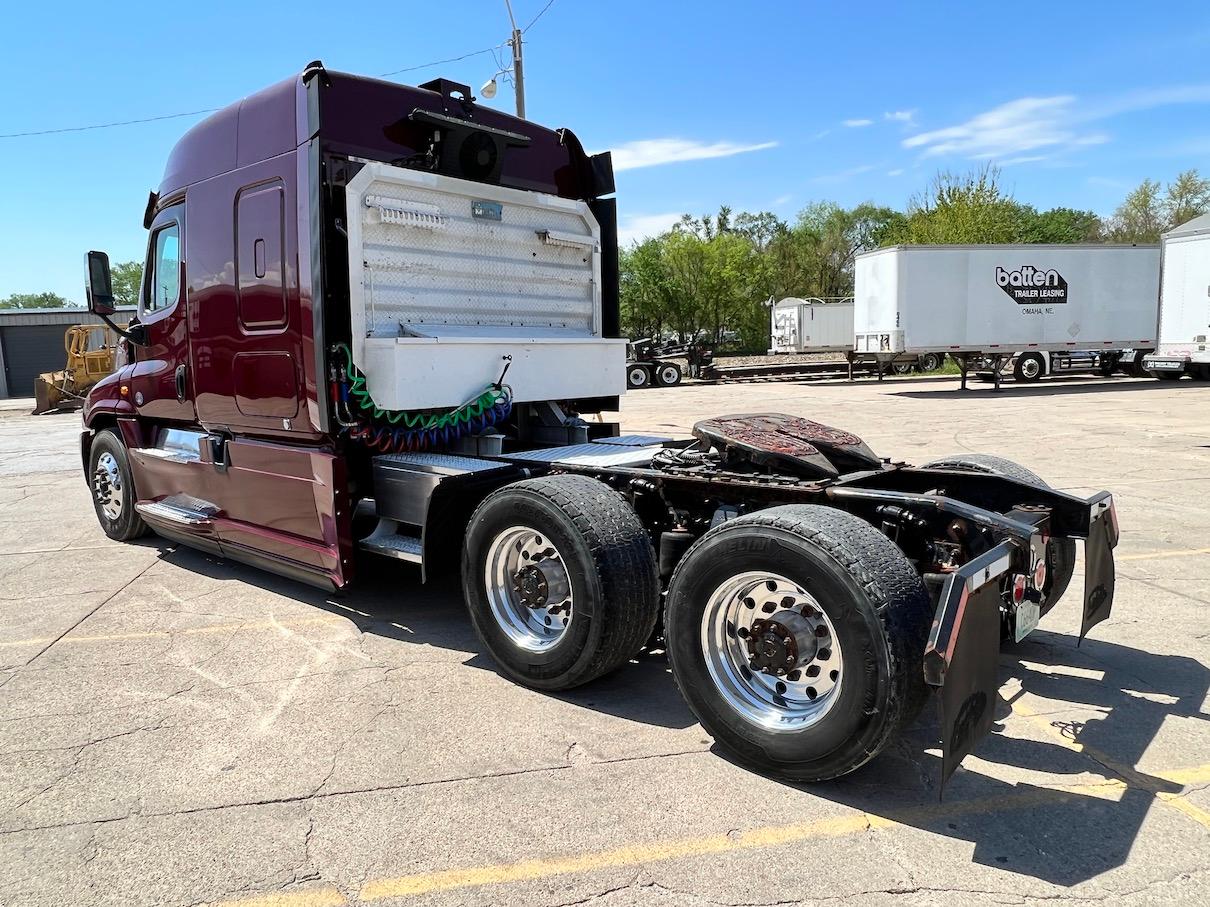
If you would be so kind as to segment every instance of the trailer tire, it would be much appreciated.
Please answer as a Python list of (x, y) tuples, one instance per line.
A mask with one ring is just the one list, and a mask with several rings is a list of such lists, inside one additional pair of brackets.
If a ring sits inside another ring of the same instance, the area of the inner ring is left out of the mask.
[[(877, 755), (894, 735), (916, 717), (928, 696), (921, 663), (934, 608), (916, 570), (889, 539), (859, 518), (830, 507), (787, 504), (724, 522), (698, 540), (679, 563), (669, 586), (665, 616), (667, 648), (677, 686), (706, 731), (739, 760), (763, 772), (798, 781), (818, 781), (849, 774)], [(777, 620), (787, 606), (787, 596), (795, 601), (787, 607), (819, 621), (803, 640), (816, 635), (827, 648), (779, 681), (765, 669), (754, 672), (743, 664), (743, 622), (765, 617)], [(759, 610), (747, 603), (755, 596), (767, 598)], [(812, 696), (813, 683), (830, 685)], [(737, 610), (740, 616), (735, 624), (727, 615)]]
[(102, 529), (109, 538), (119, 541), (129, 541), (147, 534), (148, 528), (135, 509), (136, 492), (125, 445), (116, 432), (106, 429), (98, 432), (93, 439), (89, 453), (88, 480), (95, 511)]
[(651, 373), (646, 365), (635, 363), (627, 363), (627, 385), (628, 389), (642, 389), (650, 386), (652, 380)]
[[(942, 468), (961, 469), (998, 475), (1043, 488), (1050, 488), (1049, 484), (1030, 470), (1008, 459), (992, 455), (975, 453), (953, 455), (925, 464), (925, 468)], [(1076, 543), (1072, 538), (1051, 538), (1047, 546), (1047, 580), (1044, 600), (1039, 608), (1042, 615), (1047, 614), (1060, 599), (1070, 584), (1074, 571), (1076, 555)]]
[(1024, 383), (1032, 383), (1037, 381), (1046, 373), (1045, 360), (1039, 353), (1026, 353), (1017, 357), (1014, 366), (1014, 377), (1016, 381)]
[(655, 370), (655, 380), (657, 385), (661, 387), (672, 387), (680, 384), (683, 377), (683, 372), (680, 365), (674, 362), (665, 362), (658, 364)]
[[(618, 493), (599, 481), (584, 476), (562, 475), (519, 481), (491, 493), (473, 513), (466, 534), (462, 560), (463, 592), (475, 631), (504, 674), (522, 685), (545, 691), (563, 690), (584, 684), (621, 666), (647, 642), (655, 626), (659, 605), (658, 568), (649, 535), (634, 511)], [(568, 609), (548, 612), (548, 606), (558, 607), (556, 587), (567, 591)], [(565, 621), (561, 630), (554, 627), (551, 618)], [(536, 549), (530, 558), (527, 547)]]
[(919, 371), (924, 372), (930, 372), (938, 370), (945, 364), (945, 353), (924, 353), (919, 356), (918, 365)]

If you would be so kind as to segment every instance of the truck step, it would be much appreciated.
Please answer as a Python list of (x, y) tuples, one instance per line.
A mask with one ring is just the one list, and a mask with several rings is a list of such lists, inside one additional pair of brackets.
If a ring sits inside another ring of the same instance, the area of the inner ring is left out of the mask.
[(360, 547), (364, 550), (385, 556), (418, 564), (423, 564), (423, 543), (419, 536), (400, 531), (400, 524), (394, 520), (382, 518), (373, 532), (360, 542)]
[(163, 521), (174, 525), (196, 529), (208, 528), (212, 525), (214, 516), (218, 511), (214, 505), (187, 495), (176, 495), (157, 501), (136, 501), (135, 508), (140, 515), (153, 521)]

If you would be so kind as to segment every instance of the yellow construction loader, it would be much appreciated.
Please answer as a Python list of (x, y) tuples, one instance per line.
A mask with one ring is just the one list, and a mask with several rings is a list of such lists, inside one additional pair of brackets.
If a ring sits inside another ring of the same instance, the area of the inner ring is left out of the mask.
[(67, 328), (64, 337), (64, 345), (67, 356), (65, 370), (40, 374), (35, 383), (36, 408), (31, 413), (35, 415), (53, 411), (80, 408), (87, 391), (103, 378), (114, 371), (118, 336), (110, 327), (98, 324), (77, 324)]

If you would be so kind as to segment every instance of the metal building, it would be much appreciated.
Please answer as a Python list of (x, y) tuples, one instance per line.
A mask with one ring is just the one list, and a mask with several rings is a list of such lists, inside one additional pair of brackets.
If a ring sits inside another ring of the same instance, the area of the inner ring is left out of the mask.
[[(61, 370), (65, 364), (64, 333), (70, 325), (95, 322), (97, 319), (82, 308), (59, 308), (55, 309), (12, 309), (0, 310), (0, 398), (33, 396), (36, 377), (41, 373)], [(132, 308), (120, 310), (115, 320), (123, 323), (135, 312)]]

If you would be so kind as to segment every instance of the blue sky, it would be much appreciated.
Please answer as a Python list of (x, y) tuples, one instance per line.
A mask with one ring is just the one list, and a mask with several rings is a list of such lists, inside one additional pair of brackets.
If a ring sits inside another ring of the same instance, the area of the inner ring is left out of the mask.
[[(557, 0), (525, 36), (529, 118), (553, 127), (571, 126), (590, 149), (614, 148), (623, 236), (659, 232), (683, 212), (706, 213), (725, 203), (738, 210), (771, 210), (788, 219), (811, 200), (831, 199), (846, 205), (868, 200), (900, 207), (940, 168), (965, 170), (989, 159), (1003, 167), (1003, 181), (1022, 200), (1044, 207), (1063, 205), (1107, 213), (1145, 176), (1165, 181), (1189, 166), (1210, 174), (1210, 3), (976, 3), (656, 2)], [(0, 133), (72, 127), (217, 107), (290, 74), (317, 57), (331, 68), (375, 75), (488, 47), (508, 39), (504, 0), (330, 3), (89, 4), (75, 1), (12, 5), (6, 12), (6, 78), (0, 81)], [(199, 116), (59, 135), (0, 139), (0, 294), (51, 290), (81, 301), (84, 251), (103, 248), (117, 261), (143, 256), (142, 210), (175, 139)], [(412, 83), (441, 75), (478, 86), (496, 69), (490, 53), (394, 77)], [(519, 25), (527, 24), (546, 0), (514, 0)], [(511, 89), (503, 83), (492, 105), (511, 110)]]

